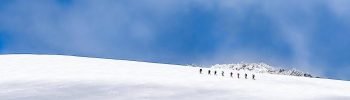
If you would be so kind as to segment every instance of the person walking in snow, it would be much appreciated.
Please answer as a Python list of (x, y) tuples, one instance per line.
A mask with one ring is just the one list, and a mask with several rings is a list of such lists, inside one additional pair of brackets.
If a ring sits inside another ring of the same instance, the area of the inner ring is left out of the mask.
[(200, 74), (202, 74), (202, 69), (199, 70)]
[(253, 80), (255, 80), (255, 74), (253, 74), (252, 77)]
[(217, 73), (217, 71), (214, 71), (214, 75), (218, 74)]
[(237, 74), (237, 78), (239, 79), (240, 78), (240, 74), (238, 72)]
[(211, 71), (209, 69), (208, 71), (208, 75), (211, 75)]
[(245, 79), (247, 79), (247, 74), (245, 72)]
[(230, 72), (230, 76), (233, 77), (233, 72)]
[(224, 71), (222, 71), (222, 76), (224, 76)]

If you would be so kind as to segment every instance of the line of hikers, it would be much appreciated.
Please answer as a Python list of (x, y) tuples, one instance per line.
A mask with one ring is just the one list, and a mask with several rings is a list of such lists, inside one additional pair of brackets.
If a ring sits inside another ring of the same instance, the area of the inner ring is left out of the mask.
[[(248, 75), (246, 72), (244, 75), (245, 79), (248, 79)], [(203, 74), (203, 69), (200, 69), (199, 72), (201, 74)], [(255, 74), (252, 74), (252, 79), (255, 80)], [(237, 77), (239, 80), (240, 76), (240, 73), (237, 73)], [(211, 75), (211, 70), (208, 70), (208, 75)], [(233, 72), (230, 72), (230, 77), (233, 77)], [(213, 72), (215, 76), (216, 74), (217, 76), (217, 71), (216, 70)], [(223, 76), (225, 75), (223, 70), (221, 73), (222, 77)]]

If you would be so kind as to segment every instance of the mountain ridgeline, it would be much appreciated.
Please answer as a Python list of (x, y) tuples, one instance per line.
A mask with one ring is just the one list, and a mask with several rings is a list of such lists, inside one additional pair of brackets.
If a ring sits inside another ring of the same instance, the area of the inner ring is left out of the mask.
[(294, 69), (290, 69), (276, 68), (264, 63), (239, 63), (237, 64), (218, 64), (211, 66), (211, 68), (218, 69), (227, 69), (238, 70), (242, 70), (251, 71), (257, 73), (266, 73), (275, 74), (284, 75), (297, 76), (304, 77), (319, 78), (319, 77), (311, 75), (311, 74)]

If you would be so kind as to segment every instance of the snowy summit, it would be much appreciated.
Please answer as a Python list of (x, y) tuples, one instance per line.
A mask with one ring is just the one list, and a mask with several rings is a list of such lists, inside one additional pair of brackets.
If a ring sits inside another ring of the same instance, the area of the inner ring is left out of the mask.
[(234, 70), (246, 70), (251, 71), (257, 73), (268, 73), (272, 74), (289, 75), (294, 76), (311, 77), (316, 77), (308, 73), (296, 70), (297, 69), (291, 69), (291, 70), (280, 68), (276, 68), (264, 63), (239, 63), (237, 64), (217, 64), (212, 66), (211, 68), (231, 69)]
[[(55, 55), (0, 55), (0, 99), (3, 100), (248, 100), (322, 100), (350, 100), (350, 82), (348, 81), (303, 77), (265, 73), (258, 73), (266, 70), (253, 71), (245, 70), (233, 70), (229, 68), (242, 68), (231, 65), (227, 68), (215, 68), (221, 66), (217, 65), (212, 68), (205, 68), (177, 65), (163, 64), (143, 62), (120, 60), (67, 56)], [(214, 72), (218, 72), (216, 76), (214, 73), (208, 74), (208, 71)], [(235, 76), (239, 74), (243, 76), (240, 79)], [(251, 65), (246, 65), (247, 69), (251, 69)], [(252, 79), (251, 75), (256, 75), (255, 80)], [(245, 73), (248, 78), (242, 78)]]

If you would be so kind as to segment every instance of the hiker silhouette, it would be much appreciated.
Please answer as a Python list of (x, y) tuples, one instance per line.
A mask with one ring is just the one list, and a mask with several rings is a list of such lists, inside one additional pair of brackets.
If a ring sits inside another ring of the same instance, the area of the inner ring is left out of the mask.
[(253, 80), (255, 80), (255, 74), (253, 74), (252, 77)]

